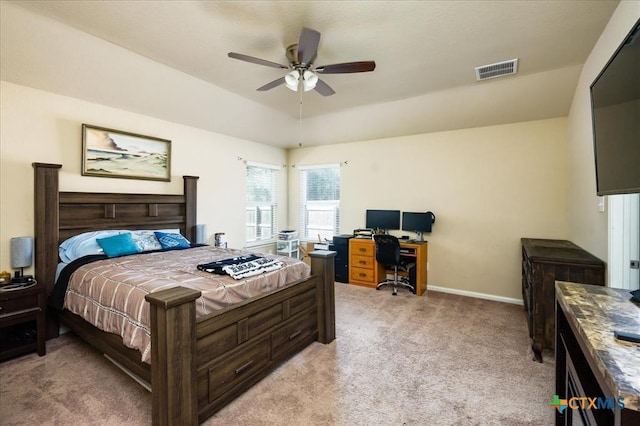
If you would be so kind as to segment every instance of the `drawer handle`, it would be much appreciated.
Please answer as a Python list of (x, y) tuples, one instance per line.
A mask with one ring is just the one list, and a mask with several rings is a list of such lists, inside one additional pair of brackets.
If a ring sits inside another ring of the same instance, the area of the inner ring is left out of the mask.
[(364, 273), (359, 273), (360, 278), (361, 277), (365, 277), (367, 275)]
[(366, 252), (366, 248), (359, 248), (359, 251), (362, 252)]
[(360, 259), (359, 264), (366, 265), (367, 262), (362, 260), (361, 261)]
[(289, 336), (289, 340), (293, 340), (302, 333), (301, 332), (300, 330), (299, 330), (295, 332)]
[(249, 360), (249, 361), (240, 367), (234, 370), (236, 375), (240, 374), (251, 366), (254, 362), (253, 360)]

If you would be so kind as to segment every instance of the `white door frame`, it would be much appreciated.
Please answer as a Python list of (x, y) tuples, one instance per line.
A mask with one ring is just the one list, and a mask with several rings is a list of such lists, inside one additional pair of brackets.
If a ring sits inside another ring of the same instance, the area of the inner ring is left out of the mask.
[(607, 196), (608, 202), (608, 225), (609, 229), (608, 262), (608, 286), (632, 290), (640, 288), (640, 269), (631, 268), (631, 260), (640, 261), (640, 194), (619, 195)]

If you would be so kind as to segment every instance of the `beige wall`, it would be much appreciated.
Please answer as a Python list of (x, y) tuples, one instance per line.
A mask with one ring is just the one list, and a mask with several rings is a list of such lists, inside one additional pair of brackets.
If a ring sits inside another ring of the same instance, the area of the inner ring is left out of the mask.
[[(519, 300), (519, 237), (526, 236), (562, 238), (566, 236), (566, 204), (564, 198), (566, 187), (566, 120), (559, 119), (372, 141), (319, 148), (305, 148), (292, 151), (288, 159), (282, 150), (120, 110), (9, 83), (2, 81), (0, 89), (1, 114), (0, 145), (1, 162), (0, 179), (0, 269), (9, 269), (9, 238), (33, 234), (32, 161), (62, 163), (61, 190), (180, 193), (182, 174), (200, 175), (198, 222), (207, 224), (209, 234), (226, 231), (230, 246), (238, 247), (244, 244), (244, 215), (237, 214), (244, 209), (244, 161), (237, 159), (275, 164), (313, 164), (343, 161), (342, 232), (363, 226), (365, 208), (395, 208), (407, 211), (433, 210), (438, 217), (430, 242), (430, 266), (429, 281), (431, 285)], [(80, 126), (83, 122), (172, 140), (172, 183), (87, 177), (80, 176), (81, 140)], [(292, 174), (288, 188), (291, 194), (288, 222), (285, 213), (280, 218), (281, 227), (298, 227), (298, 193), (296, 168), (283, 169), (280, 203), (287, 206), (287, 173)]]
[[(364, 227), (365, 209), (397, 209), (405, 211), (433, 211), (437, 217), (429, 242), (429, 285), (460, 291), (495, 296), (499, 298), (520, 299), (521, 278), (520, 261), (520, 237), (567, 238), (566, 119), (548, 120), (337, 145), (296, 149), (289, 152), (289, 165), (305, 165), (341, 162), (341, 232), (349, 233), (355, 228)], [(297, 166), (290, 169), (289, 225), (297, 228), (299, 217), (299, 188)]]
[[(242, 246), (244, 241), (244, 199), (244, 160), (275, 164), (342, 163), (342, 233), (364, 225), (364, 211), (368, 208), (393, 208), (409, 211), (433, 210), (438, 218), (431, 236), (429, 285), (516, 300), (520, 297), (519, 237), (569, 238), (601, 258), (607, 258), (607, 216), (597, 211), (588, 87), (640, 15), (640, 1), (622, 1), (584, 66), (568, 119), (557, 119), (313, 148), (296, 149), (287, 154), (282, 150), (108, 107), (4, 82), (0, 82), (0, 270), (9, 269), (9, 238), (33, 233), (32, 161), (62, 163), (61, 184), (62, 190), (180, 193), (182, 173), (200, 175), (198, 221), (207, 224), (209, 234), (226, 231), (230, 246)], [(172, 139), (172, 183), (86, 177), (80, 176), (81, 123), (87, 123)], [(296, 168), (283, 169), (280, 203), (287, 206), (287, 173), (289, 169), (289, 218), (281, 214), (281, 227), (298, 227), (298, 184)]]
[[(76, 191), (157, 193), (182, 193), (182, 175), (196, 175), (200, 177), (198, 184), (198, 222), (207, 225), (208, 234), (226, 232), (230, 246), (242, 247), (245, 240), (245, 215), (238, 213), (245, 210), (245, 160), (280, 165), (286, 162), (286, 152), (281, 149), (221, 135), (129, 112), (25, 87), (2, 81), (0, 88), (0, 270), (9, 270), (10, 262), (9, 250), (11, 237), (33, 235), (34, 218), (33, 203), (33, 176), (32, 161), (63, 164), (60, 177), (61, 190)], [(172, 179), (170, 183), (139, 180), (87, 177), (81, 176), (81, 123), (90, 124), (168, 139), (172, 141)], [(287, 201), (286, 187), (287, 171), (283, 168), (279, 203), (285, 207)], [(286, 226), (286, 217), (281, 216), (281, 227)]]
[(584, 65), (576, 90), (568, 119), (569, 144), (568, 183), (568, 220), (569, 226), (568, 233), (570, 239), (595, 255), (606, 261), (608, 257), (608, 223), (607, 212), (599, 212), (597, 207), (598, 199), (596, 192), (590, 97), (589, 87), (608, 61), (640, 16), (640, 1), (622, 1), (619, 5)]

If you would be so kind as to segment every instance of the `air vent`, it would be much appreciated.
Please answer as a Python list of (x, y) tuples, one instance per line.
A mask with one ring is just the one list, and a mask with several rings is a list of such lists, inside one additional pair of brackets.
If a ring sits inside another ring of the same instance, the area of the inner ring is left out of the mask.
[(478, 67), (475, 67), (476, 77), (478, 81), (515, 74), (517, 72), (518, 58), (506, 61)]

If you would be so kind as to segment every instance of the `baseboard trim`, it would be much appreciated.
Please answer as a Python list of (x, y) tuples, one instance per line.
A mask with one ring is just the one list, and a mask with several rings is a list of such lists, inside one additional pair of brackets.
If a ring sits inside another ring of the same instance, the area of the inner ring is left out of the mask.
[(428, 285), (427, 290), (433, 291), (453, 294), (483, 299), (507, 303), (519, 305), (523, 305), (523, 301), (519, 299), (510, 298), (482, 293), (462, 290), (430, 285)]

